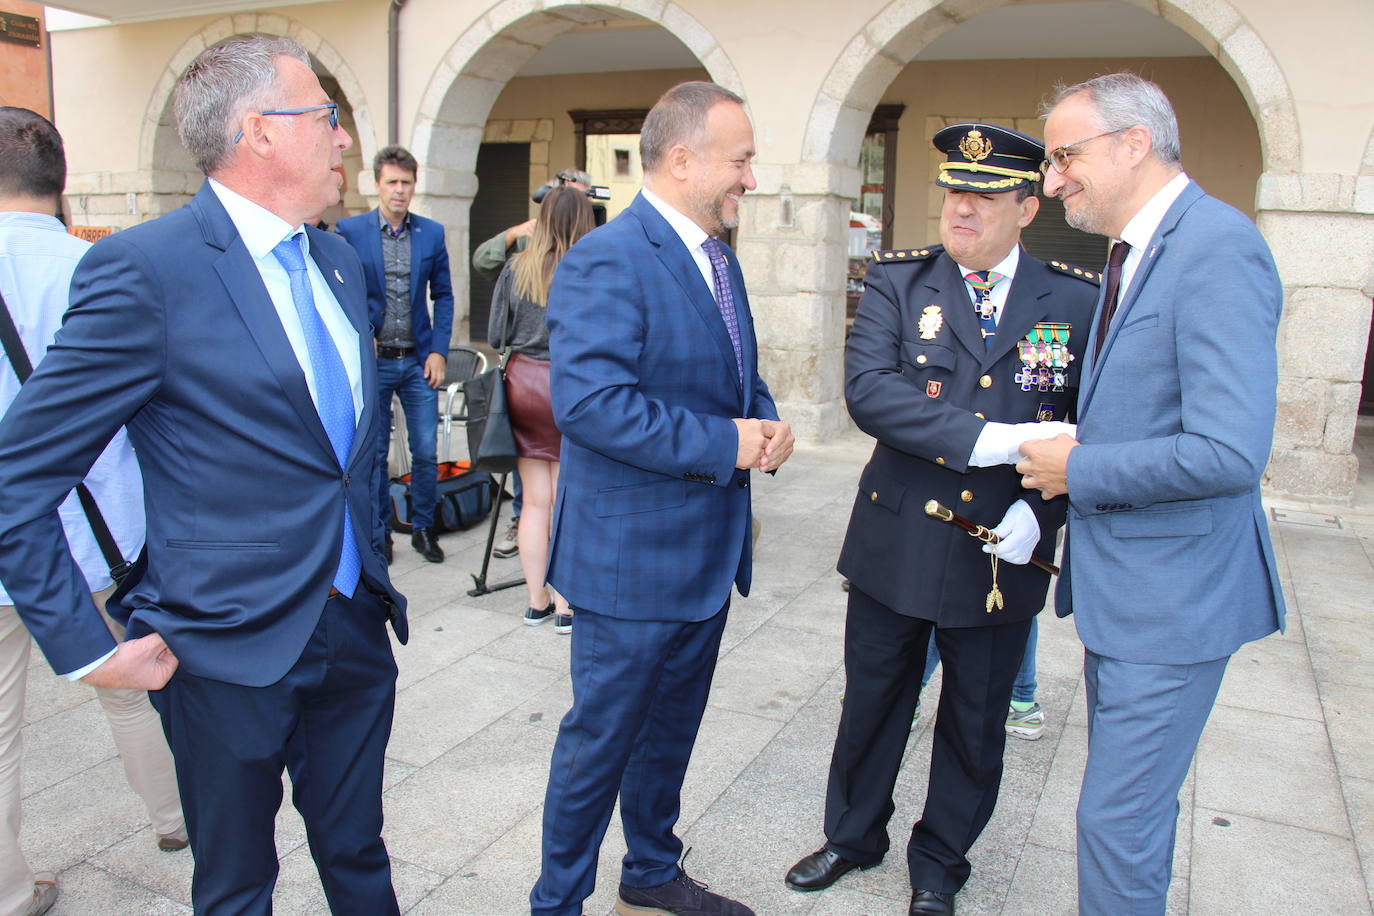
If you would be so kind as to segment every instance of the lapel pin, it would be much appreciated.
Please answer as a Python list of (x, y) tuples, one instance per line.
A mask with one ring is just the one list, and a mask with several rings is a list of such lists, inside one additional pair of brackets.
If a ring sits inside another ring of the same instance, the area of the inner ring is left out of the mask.
[(334, 270), (334, 275), (336, 279), (340, 284), (344, 284), (344, 280), (339, 270), (336, 267)]

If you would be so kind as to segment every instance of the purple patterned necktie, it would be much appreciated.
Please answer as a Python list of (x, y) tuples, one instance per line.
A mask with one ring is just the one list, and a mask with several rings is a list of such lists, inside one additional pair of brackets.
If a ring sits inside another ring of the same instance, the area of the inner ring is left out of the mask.
[(730, 337), (736, 360), (738, 373), (741, 384), (743, 384), (743, 366), (741, 340), (733, 291), (728, 272), (724, 245), (716, 239), (709, 237), (701, 244), (710, 262), (715, 282), (715, 296), (718, 307)]

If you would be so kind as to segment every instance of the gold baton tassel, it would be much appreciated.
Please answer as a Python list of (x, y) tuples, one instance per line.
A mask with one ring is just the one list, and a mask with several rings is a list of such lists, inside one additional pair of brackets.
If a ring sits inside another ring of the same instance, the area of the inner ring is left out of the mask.
[[(997, 544), (1001, 540), (993, 531), (958, 515), (933, 499), (925, 502), (924, 511), (929, 516), (953, 524), (981, 542), (989, 544)], [(986, 612), (990, 613), (995, 609), (1004, 609), (1004, 597), (997, 583), (998, 565), (999, 561), (996, 553), (991, 553), (992, 587), (986, 598)], [(1053, 575), (1057, 575), (1060, 571), (1057, 566), (1032, 555), (1030, 560), (1031, 564)]]

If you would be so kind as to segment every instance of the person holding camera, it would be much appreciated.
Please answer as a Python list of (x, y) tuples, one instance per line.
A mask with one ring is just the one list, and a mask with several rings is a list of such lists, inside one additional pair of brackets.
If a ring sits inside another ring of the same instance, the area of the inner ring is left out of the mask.
[(554, 272), (566, 251), (594, 226), (593, 209), (585, 192), (573, 187), (557, 187), (542, 196), (541, 210), (527, 248), (506, 262), (494, 291), (489, 321), (488, 341), (496, 348), (509, 347), (512, 351), (504, 370), (511, 424), (519, 455), (517, 466), (524, 490), (525, 506), (517, 525), (518, 552), (530, 597), (523, 621), (533, 627), (554, 616), (556, 633), (571, 634), (573, 616), (565, 598), (548, 588), (545, 579), (552, 512), (557, 486), (561, 435), (554, 422), (550, 399), (549, 334), (545, 312)]
[[(472, 267), (488, 279), (495, 280), (511, 256), (525, 250), (538, 219), (532, 218), (506, 229), (484, 242), (474, 250), (471, 260)], [(541, 203), (548, 192), (559, 187), (566, 187), (579, 190), (590, 197), (601, 200), (608, 199), (609, 189), (594, 186), (592, 177), (587, 172), (569, 167), (557, 173), (553, 179), (536, 189), (532, 196), (534, 203)], [(498, 558), (511, 558), (519, 552), (518, 532), (523, 503), (523, 488), (518, 469), (511, 474), (514, 492), (511, 523), (492, 551), (492, 555)], [(605, 222), (605, 209), (603, 204), (593, 204), (593, 211), (596, 226)]]

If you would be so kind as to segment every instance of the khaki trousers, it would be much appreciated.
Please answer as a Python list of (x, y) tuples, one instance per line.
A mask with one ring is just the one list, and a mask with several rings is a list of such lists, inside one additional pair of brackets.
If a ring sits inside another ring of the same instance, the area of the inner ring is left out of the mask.
[[(0, 916), (13, 916), (24, 911), (32, 898), (35, 876), (23, 855), (19, 843), (21, 816), (21, 734), (32, 640), (13, 606), (0, 606)], [(157, 836), (186, 836), (172, 759), (157, 715), (148, 701), (147, 691), (97, 688), (95, 692), (105, 712), (129, 782), (143, 800)], [(104, 613), (105, 602), (113, 588), (92, 595), (117, 641), (123, 639), (123, 629)]]

